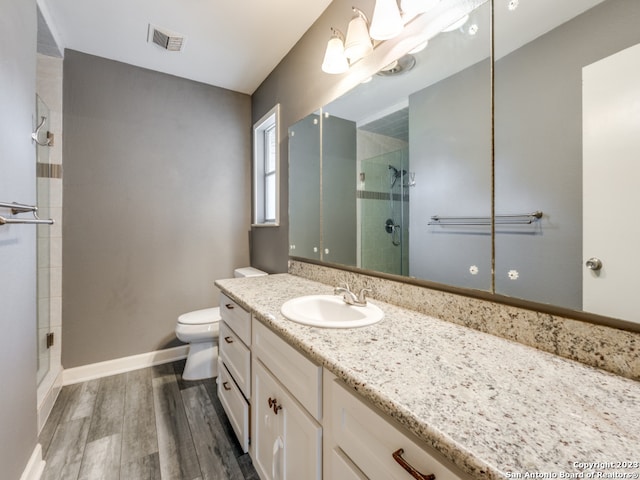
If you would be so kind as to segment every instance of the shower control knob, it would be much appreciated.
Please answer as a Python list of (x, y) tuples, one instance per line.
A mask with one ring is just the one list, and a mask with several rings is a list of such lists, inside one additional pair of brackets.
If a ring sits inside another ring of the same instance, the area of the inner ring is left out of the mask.
[(602, 261), (596, 257), (592, 257), (587, 260), (585, 264), (586, 267), (591, 270), (596, 271), (600, 270), (602, 267)]

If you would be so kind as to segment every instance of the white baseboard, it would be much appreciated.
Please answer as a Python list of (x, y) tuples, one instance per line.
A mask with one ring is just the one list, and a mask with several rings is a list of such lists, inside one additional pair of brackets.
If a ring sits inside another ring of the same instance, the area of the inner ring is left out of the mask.
[(167, 349), (126, 357), (116, 359), (63, 370), (63, 385), (68, 385), (73, 384), (117, 374), (183, 359), (187, 357), (189, 345), (185, 345)]
[(45, 462), (42, 458), (42, 449), (40, 444), (38, 443), (35, 448), (19, 480), (39, 480), (44, 470)]
[(59, 393), (62, 387), (63, 369), (59, 364), (56, 368), (52, 368), (45, 378), (38, 387), (38, 402), (37, 407), (38, 433), (40, 433), (46, 422), (52, 410)]

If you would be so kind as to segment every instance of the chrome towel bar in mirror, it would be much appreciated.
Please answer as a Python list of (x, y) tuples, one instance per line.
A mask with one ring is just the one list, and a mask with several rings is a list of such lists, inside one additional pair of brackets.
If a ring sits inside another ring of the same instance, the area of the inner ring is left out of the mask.
[(55, 223), (53, 219), (40, 219), (37, 214), (38, 207), (36, 206), (21, 204), (14, 202), (10, 203), (4, 202), (0, 202), (0, 208), (10, 209), (13, 216), (22, 213), (31, 212), (34, 217), (33, 219), (27, 218), (7, 218), (3, 216), (0, 216), (0, 225), (11, 224), (44, 224), (51, 225)]
[[(491, 225), (491, 217), (465, 216), (445, 216), (433, 215), (427, 225)], [(535, 211), (535, 212), (523, 214), (509, 214), (495, 215), (495, 225), (530, 224), (540, 219), (543, 215), (543, 211)]]

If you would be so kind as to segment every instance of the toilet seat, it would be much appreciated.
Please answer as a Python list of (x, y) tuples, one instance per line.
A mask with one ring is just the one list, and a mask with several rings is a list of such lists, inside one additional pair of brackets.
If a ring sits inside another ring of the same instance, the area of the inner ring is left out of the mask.
[(187, 343), (198, 342), (210, 342), (219, 336), (219, 324), (220, 316), (219, 307), (213, 307), (194, 311), (183, 314), (178, 317), (178, 321), (175, 330), (177, 337), (182, 341)]
[(178, 323), (185, 325), (202, 325), (217, 322), (221, 319), (219, 307), (212, 307), (214, 308), (209, 308), (193, 311), (183, 314), (178, 317)]

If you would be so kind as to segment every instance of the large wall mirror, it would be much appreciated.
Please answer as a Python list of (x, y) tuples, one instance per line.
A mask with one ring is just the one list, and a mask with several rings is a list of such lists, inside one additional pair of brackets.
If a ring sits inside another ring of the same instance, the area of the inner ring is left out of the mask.
[(640, 45), (640, 2), (634, 0), (511, 0), (452, 2), (442, 0), (438, 6), (467, 4), (464, 23), (434, 36), (423, 51), (406, 54), (365, 82), (290, 128), (290, 176), (291, 256), (424, 280), (584, 312), (640, 323), (629, 298), (635, 284), (630, 274), (639, 262), (631, 249), (640, 232), (631, 209), (640, 205), (637, 191), (640, 168), (632, 153), (639, 151), (640, 127)]
[[(420, 43), (357, 87), (291, 127), (289, 132), (290, 164), (290, 255), (300, 257), (482, 290), (491, 290), (491, 84), (490, 1), (450, 1), (456, 8), (457, 15), (450, 15), (445, 5), (423, 15), (432, 15), (435, 23), (445, 13), (455, 22), (429, 39), (427, 45)], [(485, 222), (472, 225), (436, 224), (431, 216), (480, 216)], [(310, 193), (307, 174), (314, 178), (319, 168), (322, 183)], [(309, 155), (316, 158), (313, 170), (300, 167), (309, 164)], [(319, 137), (308, 138), (307, 132), (314, 127)], [(322, 198), (314, 205), (310, 200), (317, 192)], [(306, 219), (299, 225), (294, 218)]]

